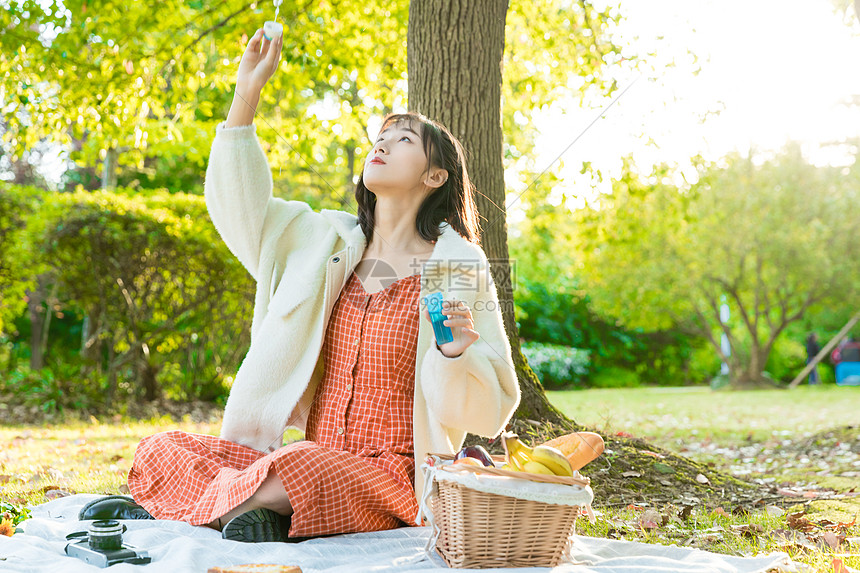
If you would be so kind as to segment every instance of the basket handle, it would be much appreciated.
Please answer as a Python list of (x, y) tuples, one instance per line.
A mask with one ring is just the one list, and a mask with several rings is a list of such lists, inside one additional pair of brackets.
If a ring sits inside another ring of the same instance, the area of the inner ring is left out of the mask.
[(468, 464), (451, 464), (440, 466), (440, 469), (453, 472), (464, 471), (479, 474), (486, 474), (523, 479), (536, 482), (550, 483), (566, 485), (586, 486), (590, 485), (590, 478), (576, 475), (572, 477), (538, 474), (528, 472), (504, 470), (499, 468), (484, 467), (480, 467)]

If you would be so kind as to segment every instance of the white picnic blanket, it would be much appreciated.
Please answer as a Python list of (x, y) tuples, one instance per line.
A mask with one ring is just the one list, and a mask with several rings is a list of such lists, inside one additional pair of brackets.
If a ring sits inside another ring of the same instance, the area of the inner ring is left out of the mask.
[[(310, 540), (295, 544), (272, 543), (253, 544), (222, 540), (218, 532), (202, 526), (195, 527), (183, 522), (156, 520), (124, 521), (128, 528), (123, 541), (148, 551), (153, 560), (151, 564), (139, 566), (120, 564), (110, 567), (111, 573), (129, 573), (136, 572), (205, 573), (209, 567), (254, 563), (275, 563), (300, 566), (304, 573), (324, 572), (331, 573), (423, 571), (449, 569), (437, 554), (425, 554), (424, 547), (430, 535), (430, 527), (405, 527), (387, 531), (351, 534)], [(763, 573), (767, 571), (795, 572), (804, 570), (792, 564), (784, 552), (749, 558), (735, 557), (686, 548), (575, 536), (572, 556), (579, 564), (567, 563), (554, 568), (498, 568), (481, 570), (517, 573), (559, 572), (564, 573)], [(87, 529), (87, 522), (77, 521), (77, 515), (82, 505), (100, 496), (80, 494), (54, 500), (32, 508), (32, 518), (21, 524), (25, 531), (10, 537), (0, 536), (0, 571), (14, 573), (91, 573), (101, 570), (64, 554), (67, 534)]]

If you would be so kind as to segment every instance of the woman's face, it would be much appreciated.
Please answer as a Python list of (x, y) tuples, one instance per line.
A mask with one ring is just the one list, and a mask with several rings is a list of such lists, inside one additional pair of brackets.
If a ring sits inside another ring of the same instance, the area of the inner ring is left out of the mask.
[(369, 155), (364, 159), (363, 182), (368, 189), (375, 194), (394, 192), (411, 191), (425, 186), (425, 181), (430, 175), (426, 173), (427, 161), (423, 148), (423, 143), (417, 129), (413, 129), (407, 121), (391, 124), (381, 131)]

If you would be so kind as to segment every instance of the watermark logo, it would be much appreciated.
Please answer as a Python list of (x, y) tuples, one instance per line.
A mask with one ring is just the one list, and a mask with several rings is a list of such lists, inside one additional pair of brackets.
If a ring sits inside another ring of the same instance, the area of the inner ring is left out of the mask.
[[(398, 273), (395, 267), (382, 259), (368, 258), (361, 261), (354, 270), (354, 279), (359, 281), (361, 289), (354, 290), (345, 300), (346, 304), (357, 305), (364, 310), (369, 305), (372, 311), (384, 310), (397, 290), (395, 283), (408, 281), (413, 275), (420, 275), (421, 292), (428, 293), (441, 292), (446, 294), (445, 301), (454, 301), (463, 296), (474, 299), (473, 311), (506, 312), (505, 304), (485, 298), (479, 293), (494, 293), (499, 282), (492, 276), (491, 268), (495, 268), (494, 263), (508, 266), (509, 271), (501, 280), (507, 281), (506, 287), (513, 291), (517, 284), (516, 260), (500, 259), (488, 259), (489, 265), (473, 259), (454, 259), (422, 261), (414, 259), (402, 267), (409, 271)], [(418, 297), (413, 304), (415, 312), (422, 312), (426, 306), (425, 300)], [(370, 304), (371, 296), (377, 300)], [(470, 297), (469, 293), (474, 293), (475, 297)], [(354, 296), (357, 290), (360, 296)], [(509, 306), (513, 306), (511, 300)]]

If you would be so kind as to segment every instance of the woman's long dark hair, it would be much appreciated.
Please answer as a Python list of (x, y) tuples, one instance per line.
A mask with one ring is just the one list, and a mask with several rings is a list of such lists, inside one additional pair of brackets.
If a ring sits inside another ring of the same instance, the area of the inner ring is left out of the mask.
[[(474, 197), (475, 189), (469, 178), (466, 168), (464, 148), (446, 127), (416, 112), (388, 114), (384, 119), (380, 131), (393, 124), (406, 122), (421, 136), (425, 155), (428, 159), (427, 172), (432, 166), (444, 168), (448, 173), (448, 180), (427, 197), (419, 208), (415, 223), (417, 231), (424, 240), (434, 242), (440, 234), (439, 225), (444, 221), (471, 243), (480, 244), (480, 232), (477, 208)], [(364, 184), (362, 172), (354, 193), (358, 204), (358, 220), (369, 245), (374, 232), (376, 196)]]

